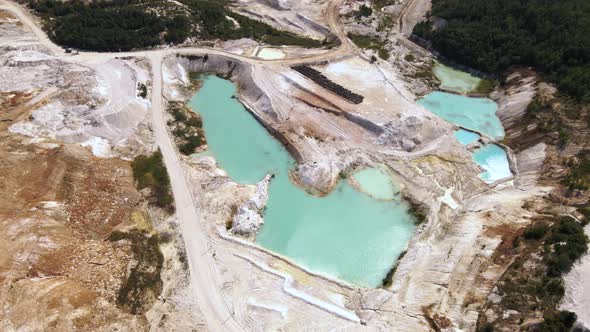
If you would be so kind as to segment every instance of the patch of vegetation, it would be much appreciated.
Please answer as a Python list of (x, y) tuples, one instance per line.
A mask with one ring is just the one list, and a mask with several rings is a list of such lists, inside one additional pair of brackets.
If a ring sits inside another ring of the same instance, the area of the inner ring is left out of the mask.
[(408, 62), (411, 62), (415, 61), (415, 56), (413, 54), (409, 53), (404, 56), (404, 60)]
[(588, 206), (584, 207), (578, 208), (578, 212), (583, 215), (582, 225), (585, 226), (589, 224), (590, 222), (590, 206)]
[(530, 116), (538, 114), (542, 112), (550, 109), (550, 107), (546, 102), (542, 100), (537, 97), (536, 97), (527, 105), (526, 114)]
[(476, 329), (477, 332), (494, 332), (495, 330), (494, 325), (491, 323), (486, 323)]
[(109, 237), (109, 241), (130, 240), (132, 252), (137, 263), (131, 270), (127, 279), (123, 284), (117, 296), (117, 303), (128, 310), (133, 314), (142, 314), (149, 310), (154, 302), (161, 293), (163, 284), (160, 275), (163, 266), (164, 258), (159, 247), (160, 240), (157, 234), (151, 235), (145, 232), (136, 231), (128, 232), (113, 231)]
[(176, 138), (176, 142), (180, 152), (185, 155), (189, 155), (194, 153), (196, 149), (206, 143), (204, 131), (202, 128), (202, 120), (199, 115), (189, 110), (184, 106), (178, 103), (169, 103), (168, 112), (173, 115), (173, 120), (168, 121), (168, 125), (173, 128), (172, 133)]
[(510, 67), (515, 65), (535, 67), (549, 81), (555, 83), (560, 90), (570, 95), (579, 101), (590, 102), (590, 2), (586, 0), (568, 0), (558, 1), (532, 0), (528, 1), (514, 0), (433, 0), (432, 15), (447, 21), (444, 25), (437, 24), (438, 28), (433, 30), (432, 20), (420, 23), (414, 28), (414, 34), (431, 42), (435, 49), (454, 61), (486, 72), (500, 75)]
[(438, 82), (432, 66), (421, 66), (423, 67), (418, 67), (416, 71), (413, 76), (414, 78), (430, 82)]
[(385, 14), (380, 18), (377, 29), (378, 32), (389, 30), (395, 23), (395, 22), (392, 16)]
[(398, 267), (400, 262), (407, 252), (405, 249), (398, 257), (395, 264), (391, 268), (383, 279), (382, 282), (382, 287), (384, 288), (388, 288), (392, 286), (393, 281), (393, 277)]
[(473, 93), (481, 95), (487, 95), (491, 93), (494, 89), (498, 83), (497, 81), (488, 79), (481, 79), (477, 86), (472, 92)]
[(538, 240), (543, 238), (549, 229), (549, 227), (546, 223), (542, 222), (538, 222), (527, 228), (524, 233), (524, 238), (528, 240), (535, 239), (533, 240)]
[(356, 45), (360, 48), (366, 49), (370, 49), (376, 51), (379, 57), (385, 60), (389, 59), (390, 55), (388, 50), (383, 47), (385, 47), (385, 43), (374, 37), (366, 35), (362, 35), (358, 34), (348, 33), (348, 38), (350, 38), (353, 42)]
[(278, 30), (267, 24), (236, 13), (228, 9), (226, 1), (196, 0), (182, 0), (191, 10), (192, 18), (198, 22), (201, 28), (199, 37), (205, 39), (213, 39), (218, 38), (222, 40), (226, 40), (244, 38), (251, 38), (258, 41), (273, 45), (295, 45), (305, 47), (330, 47), (334, 45), (326, 40), (321, 41), (305, 37), (298, 36), (290, 32)]
[[(513, 322), (507, 322), (505, 318), (497, 318), (492, 322), (485, 322), (485, 316), (479, 323), (480, 328), (492, 324), (506, 328), (515, 324), (519, 325), (525, 320), (537, 317), (541, 314), (545, 317), (544, 321), (528, 330), (535, 331), (565, 331), (569, 329), (558, 329), (563, 326), (572, 326), (576, 318), (569, 313), (560, 311), (557, 308), (563, 297), (565, 292), (562, 276), (570, 270), (575, 261), (579, 259), (588, 249), (588, 239), (584, 232), (582, 225), (570, 217), (557, 218), (536, 223), (528, 227), (522, 235), (526, 239), (519, 248), (520, 254), (506, 272), (496, 286), (498, 295), (503, 296), (499, 303), (487, 304), (494, 308), (495, 313), (507, 310), (515, 310), (519, 313), (513, 316)], [(482, 312), (490, 309), (483, 307)]]
[(545, 242), (545, 246), (550, 247), (544, 258), (547, 265), (547, 275), (551, 277), (559, 277), (563, 274), (569, 272), (576, 261), (585, 254), (588, 249), (588, 237), (585, 235), (583, 226), (572, 218), (563, 218), (552, 226), (550, 234)]
[(148, 199), (151, 204), (166, 210), (171, 214), (174, 210), (174, 201), (171, 190), (169, 177), (165, 166), (161, 152), (158, 150), (150, 156), (142, 155), (135, 157), (131, 164), (136, 185), (139, 190), (147, 188), (151, 191), (150, 192)]
[(568, 175), (564, 178), (564, 184), (571, 190), (586, 190), (590, 189), (590, 151), (582, 151), (575, 157), (577, 158), (572, 158), (565, 163), (569, 167), (569, 171)]
[(138, 82), (139, 94), (140, 97), (145, 99), (147, 96), (147, 87), (144, 83)]
[(75, 0), (66, 2), (53, 0), (29, 1), (31, 8), (44, 18), (51, 38), (57, 43), (64, 46), (99, 51), (125, 51), (137, 48), (151, 47), (160, 44), (162, 35), (170, 42), (177, 42), (181, 39), (184, 40), (189, 33), (188, 18), (181, 16), (167, 17), (158, 15), (148, 8), (155, 7), (158, 1), (121, 0), (84, 2), (80, 0)]
[(568, 311), (557, 311), (559, 312), (547, 314), (544, 316), (544, 320), (537, 328), (538, 331), (570, 331), (577, 319), (577, 315), (575, 313)]
[(379, 10), (380, 10), (384, 7), (396, 4), (396, 0), (374, 0), (373, 3), (373, 5), (374, 9)]
[(372, 9), (364, 4), (358, 10), (354, 12), (354, 16), (358, 19), (364, 17), (368, 17), (372, 15)]
[(414, 224), (416, 225), (420, 225), (428, 220), (428, 208), (423, 204), (412, 199), (408, 196), (404, 194), (403, 198), (409, 205), (408, 213), (414, 217)]
[(165, 43), (174, 44), (182, 43), (189, 37), (196, 37), (204, 40), (215, 39), (227, 40), (231, 39), (248, 38), (274, 45), (296, 45), (304, 47), (331, 47), (333, 43), (302, 37), (286, 31), (278, 30), (267, 24), (233, 12), (227, 8), (228, 1), (198, 0), (182, 0), (189, 10), (179, 10), (175, 5), (159, 0), (121, 0), (85, 2), (81, 0), (66, 1), (50, 0), (31, 1), (28, 4), (45, 20), (49, 35), (56, 43), (69, 47), (98, 51), (124, 51), (155, 46)]

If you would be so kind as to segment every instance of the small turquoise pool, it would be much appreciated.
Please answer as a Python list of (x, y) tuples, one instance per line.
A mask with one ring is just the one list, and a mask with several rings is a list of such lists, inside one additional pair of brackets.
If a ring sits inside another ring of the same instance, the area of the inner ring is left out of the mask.
[(458, 141), (464, 145), (468, 145), (475, 142), (479, 140), (480, 136), (477, 133), (463, 129), (460, 129), (456, 131), (455, 130), (454, 135)]
[(380, 167), (376, 168), (366, 168), (355, 172), (351, 175), (360, 187), (361, 190), (374, 198), (384, 200), (390, 200), (395, 198), (399, 191), (393, 180), (386, 170)]
[(512, 175), (505, 150), (496, 144), (488, 144), (477, 150), (473, 154), (474, 159), (485, 171), (478, 176), (487, 183), (491, 183), (509, 177)]
[[(497, 106), (495, 102), (486, 98), (473, 98), (444, 92), (434, 91), (418, 101), (423, 106), (445, 120), (469, 129), (478, 131), (485, 134), (494, 140), (498, 140), (504, 138), (504, 130), (499, 119), (495, 114)], [(506, 178), (512, 175), (510, 169), (507, 155), (505, 150), (496, 144), (488, 144), (473, 152), (473, 158), (476, 163), (486, 170), (478, 176), (484, 181), (488, 183), (492, 183), (498, 180)], [(468, 145), (477, 141), (481, 137), (476, 133), (464, 129), (460, 129), (454, 132), (454, 136), (464, 145)]]
[(257, 235), (256, 242), (266, 248), (290, 258), (299, 264), (314, 271), (358, 285), (372, 287), (380, 286), (383, 279), (407, 245), (415, 230), (414, 219), (409, 212), (409, 205), (398, 196), (392, 194), (393, 189), (379, 182), (392, 180), (369, 170), (359, 174), (361, 186), (371, 194), (381, 197), (394, 197), (389, 200), (376, 199), (355, 189), (346, 181), (340, 181), (333, 192), (321, 198), (310, 195), (292, 183), (288, 173), (294, 166), (294, 161), (284, 147), (261, 126), (236, 99), (231, 98), (236, 90), (234, 84), (214, 76), (207, 76), (202, 87), (190, 101), (189, 106), (201, 114), (210, 154), (215, 157), (220, 166), (226, 170), (231, 178), (240, 183), (254, 184), (270, 173), (275, 175), (269, 186), (269, 197), (264, 215), (265, 223)]
[(466, 128), (480, 132), (496, 140), (504, 138), (504, 130), (500, 121), (496, 114), (497, 106), (495, 102), (487, 98), (475, 98), (443, 92), (434, 91), (417, 101), (421, 105), (445, 120), (459, 125)]

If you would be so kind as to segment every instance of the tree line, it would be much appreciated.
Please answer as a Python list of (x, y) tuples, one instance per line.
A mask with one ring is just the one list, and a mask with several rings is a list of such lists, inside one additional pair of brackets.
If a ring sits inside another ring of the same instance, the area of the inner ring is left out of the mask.
[(431, 15), (445, 20), (443, 24), (434, 24), (432, 19), (418, 24), (414, 30), (414, 34), (431, 42), (433, 47), (443, 55), (456, 62), (490, 73), (501, 75), (511, 66), (531, 66), (544, 75), (545, 79), (556, 84), (559, 89), (581, 101), (590, 102), (590, 0), (563, 0), (559, 1), (531, 0), (526, 1), (518, 0), (433, 0)]
[(331, 46), (326, 42), (299, 36), (289, 32), (278, 30), (267, 24), (236, 13), (228, 9), (226, 2), (209, 0), (180, 0), (190, 9), (181, 11), (171, 9), (171, 4), (161, 0), (117, 0), (84, 2), (80, 0), (75, 0), (64, 2), (57, 0), (30, 1), (29, 6), (45, 20), (49, 36), (58, 44), (73, 48), (98, 51), (126, 51), (134, 49), (150, 47), (162, 44), (180, 44), (190, 37), (195, 37), (203, 40), (214, 39), (227, 40), (231, 39), (248, 38), (274, 45), (295, 45), (307, 47)]

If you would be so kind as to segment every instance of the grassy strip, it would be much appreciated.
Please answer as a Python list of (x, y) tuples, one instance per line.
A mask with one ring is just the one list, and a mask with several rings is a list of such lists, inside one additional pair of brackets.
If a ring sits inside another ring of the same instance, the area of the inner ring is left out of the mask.
[(150, 156), (142, 155), (135, 157), (132, 164), (133, 173), (137, 188), (140, 190), (147, 188), (151, 191), (150, 192), (148, 199), (151, 204), (166, 210), (171, 213), (174, 212), (174, 200), (171, 192), (170, 181), (166, 168), (163, 162), (163, 158), (161, 152), (158, 150)]

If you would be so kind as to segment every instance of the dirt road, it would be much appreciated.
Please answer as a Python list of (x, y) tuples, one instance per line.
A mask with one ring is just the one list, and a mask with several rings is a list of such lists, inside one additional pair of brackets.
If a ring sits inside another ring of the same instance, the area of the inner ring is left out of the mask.
[(232, 312), (226, 303), (217, 284), (216, 272), (208, 237), (204, 233), (201, 227), (200, 220), (179, 159), (171, 139), (167, 131), (163, 117), (162, 102), (162, 82), (161, 65), (162, 59), (160, 54), (152, 53), (149, 57), (153, 71), (152, 110), (153, 131), (164, 159), (169, 174), (175, 200), (177, 217), (181, 224), (190, 269), (191, 283), (191, 288), (199, 302), (200, 308), (206, 320), (210, 331), (241, 331), (242, 329), (234, 318)]
[(56, 55), (64, 56), (64, 59), (70, 59), (78, 61), (86, 61), (96, 59), (104, 59), (122, 57), (147, 57), (155, 54), (162, 58), (167, 55), (175, 54), (184, 55), (191, 55), (212, 54), (225, 56), (245, 62), (272, 65), (293, 65), (311, 62), (331, 60), (337, 59), (348, 56), (354, 53), (355, 47), (348, 39), (342, 25), (339, 20), (338, 9), (343, 0), (332, 0), (328, 6), (326, 17), (329, 27), (342, 43), (336, 48), (325, 50), (318, 50), (318, 53), (314, 54), (299, 56), (294, 58), (280, 59), (263, 59), (255, 57), (249, 57), (217, 49), (205, 47), (182, 47), (160, 48), (145, 50), (125, 52), (111, 52), (107, 53), (91, 52), (82, 51), (77, 54), (68, 55), (62, 47), (53, 43), (42, 29), (37, 26), (37, 23), (27, 11), (19, 5), (10, 1), (4, 0), (0, 0), (0, 10), (5, 10), (11, 12), (39, 38), (42, 44), (48, 48)]

